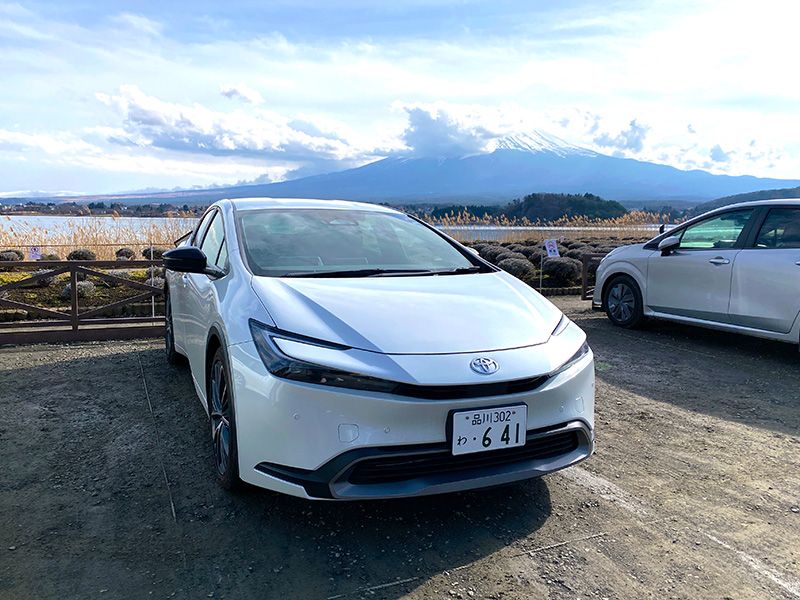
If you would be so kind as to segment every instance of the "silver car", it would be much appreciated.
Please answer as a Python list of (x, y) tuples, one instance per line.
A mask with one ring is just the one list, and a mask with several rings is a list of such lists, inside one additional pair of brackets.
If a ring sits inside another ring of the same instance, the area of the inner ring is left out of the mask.
[(611, 322), (620, 327), (634, 328), (648, 316), (793, 343), (800, 341), (800, 199), (750, 202), (727, 206), (707, 213), (662, 234), (647, 243), (617, 248), (604, 258), (598, 268), (593, 308), (605, 310)]

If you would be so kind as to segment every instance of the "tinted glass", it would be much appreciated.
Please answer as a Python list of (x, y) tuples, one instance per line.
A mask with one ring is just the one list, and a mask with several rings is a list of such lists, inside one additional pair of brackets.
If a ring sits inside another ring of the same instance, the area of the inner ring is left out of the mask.
[(423, 225), (404, 215), (376, 212), (327, 209), (281, 210), (246, 211), (239, 213), (243, 246), (249, 264), (255, 275), (278, 276), (293, 273), (371, 269), (439, 270), (473, 266), (472, 262), (447, 241)]
[(800, 209), (792, 208), (771, 209), (760, 230), (756, 242), (756, 248), (800, 248)]
[(192, 240), (192, 245), (197, 246), (201, 243), (206, 230), (211, 220), (217, 212), (213, 210), (205, 214), (204, 216), (198, 225), (196, 232)]
[(733, 211), (699, 222), (685, 229), (681, 235), (680, 249), (720, 249), (733, 248), (753, 212), (753, 208), (743, 210)]
[(217, 264), (217, 259), (224, 241), (224, 231), (222, 217), (217, 213), (210, 225), (200, 247), (207, 257), (208, 264)]

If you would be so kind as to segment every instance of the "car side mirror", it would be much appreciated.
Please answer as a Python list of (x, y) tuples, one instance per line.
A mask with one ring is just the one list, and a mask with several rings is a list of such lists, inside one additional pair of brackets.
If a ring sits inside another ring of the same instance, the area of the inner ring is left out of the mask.
[(206, 273), (207, 263), (207, 259), (205, 255), (199, 248), (192, 246), (184, 246), (169, 250), (163, 254), (164, 265), (166, 269), (183, 273), (194, 273), (201, 274)]
[(658, 249), (662, 254), (664, 256), (668, 255), (679, 248), (681, 241), (679, 237), (675, 236), (668, 236), (659, 242)]
[(467, 246), (465, 246), (465, 247), (468, 251), (476, 256), (480, 257), (480, 254), (478, 250), (474, 248)]

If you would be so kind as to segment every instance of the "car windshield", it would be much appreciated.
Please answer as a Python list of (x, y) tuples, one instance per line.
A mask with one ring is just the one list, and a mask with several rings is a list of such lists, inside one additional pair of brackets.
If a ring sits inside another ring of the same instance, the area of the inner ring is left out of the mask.
[(406, 273), (467, 272), (481, 269), (478, 262), (473, 262), (450, 243), (435, 232), (405, 215), (362, 210), (322, 209), (267, 209), (242, 211), (238, 215), (243, 249), (249, 266), (254, 275), (279, 277), (326, 276), (375, 276)]

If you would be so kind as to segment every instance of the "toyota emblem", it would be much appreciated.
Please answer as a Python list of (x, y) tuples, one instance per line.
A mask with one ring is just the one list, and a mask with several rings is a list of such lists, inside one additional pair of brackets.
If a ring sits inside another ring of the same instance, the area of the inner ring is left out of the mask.
[(483, 375), (489, 375), (499, 371), (499, 365), (493, 359), (486, 357), (479, 357), (472, 360), (469, 367), (476, 373)]

